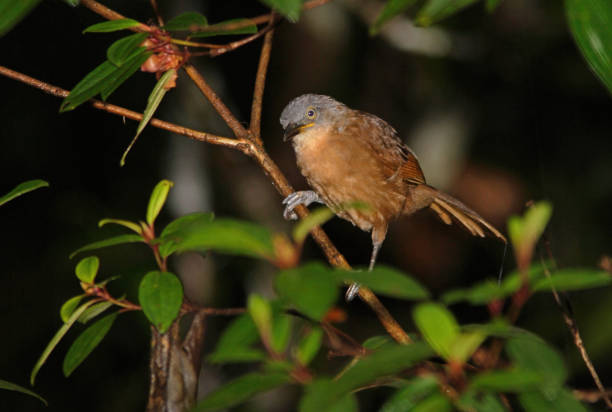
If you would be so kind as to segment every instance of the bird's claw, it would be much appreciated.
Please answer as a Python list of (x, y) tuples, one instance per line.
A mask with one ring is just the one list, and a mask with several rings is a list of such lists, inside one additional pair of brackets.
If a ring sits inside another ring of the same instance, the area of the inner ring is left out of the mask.
[(283, 213), (283, 217), (287, 220), (297, 220), (298, 217), (294, 210), (297, 206), (302, 205), (307, 206), (314, 202), (322, 203), (322, 202), (318, 195), (313, 191), (307, 190), (309, 191), (299, 191), (292, 193), (285, 198), (282, 202), (285, 206)]

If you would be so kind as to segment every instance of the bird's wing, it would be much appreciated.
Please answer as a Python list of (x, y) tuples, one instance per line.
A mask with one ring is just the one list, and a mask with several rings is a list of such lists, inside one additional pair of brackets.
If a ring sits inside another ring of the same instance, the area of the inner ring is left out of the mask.
[(386, 179), (400, 183), (407, 183), (411, 185), (425, 183), (425, 178), (420, 166), (417, 158), (410, 148), (403, 144), (396, 130), (386, 122), (376, 116), (365, 112), (355, 111), (358, 117), (367, 129), (367, 133), (359, 134), (364, 137), (364, 141), (380, 160), (383, 174)]

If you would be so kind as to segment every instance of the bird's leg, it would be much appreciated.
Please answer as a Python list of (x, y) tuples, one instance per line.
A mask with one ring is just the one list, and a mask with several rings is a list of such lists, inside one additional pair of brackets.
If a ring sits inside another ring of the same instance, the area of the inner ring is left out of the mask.
[(314, 202), (320, 203), (324, 204), (323, 200), (319, 197), (317, 193), (311, 190), (305, 191), (299, 191), (292, 193), (285, 198), (282, 202), (282, 204), (286, 205), (283, 213), (283, 217), (287, 220), (297, 220), (298, 217), (294, 210), (298, 205), (302, 205), (307, 206)]
[[(368, 271), (372, 271), (375, 265), (376, 259), (386, 235), (387, 227), (385, 224), (383, 227), (374, 227), (372, 234), (372, 239), (373, 247)], [(357, 294), (359, 290), (360, 285), (356, 283), (352, 283), (349, 287), (346, 292), (345, 296), (345, 300), (348, 302), (354, 299)]]

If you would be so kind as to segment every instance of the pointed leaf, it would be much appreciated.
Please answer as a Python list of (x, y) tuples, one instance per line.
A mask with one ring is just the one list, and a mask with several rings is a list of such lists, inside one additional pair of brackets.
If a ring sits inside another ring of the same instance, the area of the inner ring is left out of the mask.
[(486, 0), (486, 10), (490, 13), (494, 12), (497, 8), (501, 2), (501, 0)]
[(480, 373), (473, 378), (470, 384), (470, 389), (480, 391), (503, 392), (509, 392), (514, 393), (521, 392), (538, 387), (541, 383), (542, 379), (540, 375), (532, 371), (519, 368), (513, 368), (506, 370), (495, 370)]
[(257, 328), (262, 339), (269, 342), (271, 337), (272, 319), (272, 309), (270, 303), (264, 298), (256, 294), (251, 294), (248, 299), (247, 305), (247, 309)]
[(170, 189), (174, 184), (173, 182), (164, 179), (157, 184), (153, 190), (148, 204), (146, 216), (146, 221), (151, 227), (159, 214), (165, 203)]
[(67, 377), (78, 367), (101, 341), (109, 331), (119, 312), (115, 312), (99, 320), (87, 328), (73, 343), (69, 349), (64, 359), (63, 366), (64, 375)]
[(21, 386), (5, 380), (0, 379), (0, 389), (9, 390), (23, 393), (29, 395), (38, 399), (46, 405), (44, 406), (48, 406), (47, 401), (39, 395), (28, 389)]
[(206, 17), (196, 12), (186, 12), (169, 20), (164, 26), (164, 29), (170, 31), (193, 31), (197, 28), (201, 26), (206, 26), (208, 23)]
[(514, 248), (518, 250), (527, 248), (532, 249), (535, 245), (544, 231), (549, 221), (552, 214), (552, 206), (549, 202), (541, 201), (529, 208), (522, 217), (512, 216), (508, 222), (508, 232)]
[(413, 408), (410, 412), (450, 412), (454, 410), (450, 401), (449, 398), (439, 393), (434, 393), (436, 394), (431, 395), (422, 401)]
[(31, 180), (22, 183), (18, 185), (8, 193), (0, 197), (0, 206), (24, 194), (42, 187), (48, 187), (49, 185), (46, 181), (40, 180)]
[(134, 144), (140, 134), (152, 117), (168, 90), (166, 87), (167, 83), (173, 80), (176, 73), (176, 69), (170, 69), (161, 76), (148, 98), (147, 105), (143, 113), (143, 117), (138, 126), (137, 131), (132, 141), (124, 153), (120, 161), (122, 167), (125, 163), (125, 159), (131, 148)]
[(458, 409), (462, 411), (489, 412), (507, 412), (507, 409), (503, 405), (496, 394), (490, 393), (478, 393), (474, 391), (466, 391), (461, 396), (457, 403)]
[(445, 307), (436, 303), (424, 303), (417, 306), (412, 314), (417, 327), (429, 345), (442, 357), (448, 360), (452, 350), (452, 345), (459, 334), (459, 327), (452, 313)]
[(259, 0), (268, 6), (278, 12), (292, 22), (296, 22), (299, 18), (301, 12), (302, 4), (302, 0)]
[(74, 312), (78, 306), (81, 300), (87, 295), (82, 294), (73, 297), (67, 300), (62, 306), (60, 310), (60, 316), (63, 322), (66, 323)]
[(312, 361), (318, 352), (322, 344), (323, 332), (322, 328), (312, 328), (308, 333), (300, 342), (296, 350), (296, 359), (301, 365), (306, 366)]
[(94, 280), (99, 268), (99, 259), (95, 256), (90, 256), (81, 260), (77, 265), (75, 269), (76, 276), (84, 283), (93, 283)]
[(199, 38), (223, 35), (253, 34), (257, 32), (257, 27), (255, 23), (249, 19), (242, 18), (238, 18), (225, 21), (204, 27), (200, 27), (197, 31), (191, 34), (191, 38)]
[(107, 60), (119, 67), (135, 54), (140, 54), (144, 53), (146, 49), (140, 45), (146, 40), (148, 33), (136, 33), (122, 38), (114, 42), (107, 50)]
[(106, 101), (108, 97), (140, 68), (141, 66), (153, 53), (146, 51), (140, 51), (131, 55), (118, 69), (113, 72), (105, 79), (105, 83), (100, 91), (100, 95), (103, 101)]
[(565, 291), (589, 289), (608, 285), (612, 283), (612, 275), (607, 272), (590, 269), (565, 269), (554, 272), (550, 277), (542, 278), (533, 283), (532, 287), (533, 291), (549, 291), (553, 288), (560, 292)]
[(289, 377), (284, 373), (275, 372), (273, 373), (252, 373), (244, 375), (226, 384), (208, 395), (194, 407), (193, 412), (213, 411), (215, 410), (226, 409), (244, 402), (260, 392), (264, 392), (285, 384), (289, 382)]
[(377, 34), (382, 26), (389, 20), (398, 15), (402, 13), (417, 2), (417, 0), (388, 0), (385, 5), (383, 9), (375, 21), (370, 28), (370, 34), (373, 35)]
[(473, 305), (483, 305), (495, 300), (503, 299), (512, 292), (505, 290), (495, 280), (487, 280), (468, 289), (456, 289), (448, 292), (442, 295), (441, 299), (444, 303), (449, 305), (463, 301), (466, 301)]
[(366, 286), (379, 294), (397, 298), (418, 300), (427, 299), (429, 295), (428, 291), (420, 284), (415, 280), (409, 276), (393, 268), (382, 265), (378, 265), (371, 271), (353, 271), (337, 270), (333, 273), (339, 281), (352, 282), (358, 283)]
[(275, 284), (280, 297), (286, 300), (298, 310), (307, 316), (315, 320), (321, 320), (337, 299), (339, 291), (336, 280), (333, 275), (333, 270), (319, 263), (310, 263), (300, 267), (281, 271), (277, 277)]
[(134, 234), (126, 234), (91, 243), (78, 249), (72, 253), (69, 257), (70, 259), (81, 252), (93, 250), (121, 244), (129, 243), (144, 242), (143, 238), (141, 236)]
[(479, 0), (428, 0), (418, 13), (415, 21), (418, 25), (425, 26), (429, 26), (454, 14), (464, 8), (478, 1)]
[(140, 235), (142, 235), (142, 227), (136, 223), (130, 221), (118, 219), (106, 218), (107, 219), (103, 219), (98, 223), (98, 227), (101, 227), (107, 224), (116, 224), (127, 228), (139, 234)]
[(83, 30), (83, 33), (94, 32), (112, 32), (127, 29), (138, 26), (142, 23), (132, 19), (126, 18), (124, 19), (120, 19), (107, 21), (95, 24), (90, 26)]
[(432, 376), (425, 376), (413, 379), (407, 382), (405, 386), (400, 389), (387, 400), (379, 412), (396, 412), (411, 411), (426, 397), (430, 395), (434, 392), (438, 391), (438, 382), (436, 378)]
[(28, 15), (33, 8), (37, 6), (40, 0), (0, 0), (0, 38), (9, 31), (24, 18)]
[(117, 66), (108, 61), (104, 61), (74, 86), (70, 93), (62, 102), (60, 106), (60, 112), (64, 112), (72, 110), (96, 95), (105, 87), (107, 77), (117, 70), (118, 70)]
[(271, 348), (277, 353), (284, 353), (287, 347), (291, 333), (291, 320), (292, 318), (285, 314), (281, 313), (274, 317), (272, 326), (271, 337)]
[(449, 358), (461, 362), (466, 362), (487, 337), (484, 333), (478, 332), (472, 332), (468, 333), (460, 333), (451, 344)]
[(207, 357), (208, 362), (213, 364), (236, 363), (243, 363), (258, 362), (266, 360), (267, 354), (260, 349), (245, 347), (239, 347), (232, 350), (222, 349), (214, 352)]
[(231, 219), (218, 219), (207, 222), (203, 219), (191, 222), (173, 235), (174, 250), (179, 252), (190, 251), (201, 251), (214, 250), (219, 252), (272, 259), (274, 254), (271, 235), (268, 229), (262, 226), (248, 222)]
[(84, 324), (88, 323), (89, 321), (113, 306), (113, 303), (109, 301), (104, 301), (96, 304), (87, 309), (83, 314), (79, 317), (78, 322)]
[(183, 290), (181, 282), (174, 274), (167, 272), (151, 271), (144, 276), (140, 284), (138, 293), (139, 301), (146, 316), (149, 320), (161, 333), (165, 333), (178, 315), (183, 301)]
[(211, 222), (214, 218), (214, 213), (199, 212), (194, 213), (183, 216), (173, 221), (166, 226), (159, 237), (160, 241), (159, 246), (159, 251), (162, 257), (165, 258), (175, 252), (181, 241), (184, 235), (184, 232), (190, 232), (190, 228), (199, 226)]
[(581, 52), (591, 69), (612, 93), (612, 41), (612, 4), (607, 0), (565, 0), (565, 8), (568, 21), (573, 37)]
[(207, 359), (213, 363), (242, 362), (251, 362), (265, 359), (265, 354), (260, 350), (249, 347), (258, 340), (259, 334), (251, 316), (246, 313), (236, 318), (224, 331), (217, 343), (215, 350)]
[(30, 384), (33, 386), (37, 375), (40, 369), (46, 361), (53, 350), (70, 328), (87, 308), (95, 303), (95, 301), (91, 300), (82, 305), (76, 310), (72, 314), (68, 320), (63, 324), (50, 341), (37, 361), (31, 373), (30, 380)]

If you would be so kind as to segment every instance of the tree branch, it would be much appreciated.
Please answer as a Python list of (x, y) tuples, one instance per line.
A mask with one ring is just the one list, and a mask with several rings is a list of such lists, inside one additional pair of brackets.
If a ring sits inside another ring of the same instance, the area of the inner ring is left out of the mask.
[(253, 99), (252, 103), (250, 124), (249, 128), (254, 139), (259, 145), (263, 144), (261, 137), (261, 117), (263, 100), (263, 96), (267, 74), (267, 70), (271, 54), (272, 42), (274, 30), (271, 30), (266, 33), (260, 56), (255, 82)]

